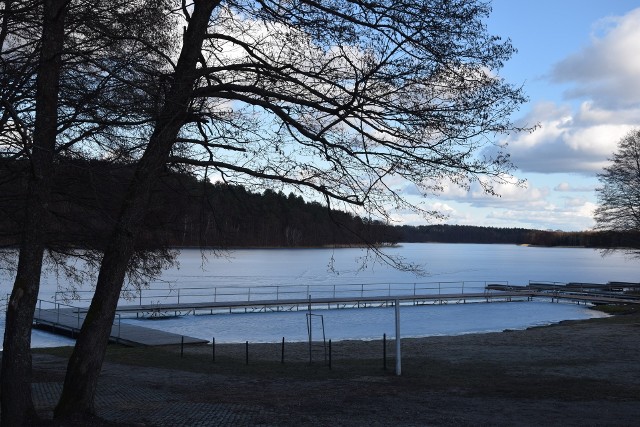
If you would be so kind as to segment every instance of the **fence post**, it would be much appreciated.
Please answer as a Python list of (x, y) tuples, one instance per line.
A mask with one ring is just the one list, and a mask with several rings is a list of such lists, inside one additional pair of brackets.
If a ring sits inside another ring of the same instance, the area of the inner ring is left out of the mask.
[(246, 341), (246, 346), (245, 350), (246, 356), (246, 365), (250, 364), (249, 363), (249, 343), (250, 342)]
[(281, 363), (284, 364), (285, 345), (285, 337), (282, 338), (281, 355)]
[(184, 352), (184, 336), (181, 336), (181, 351), (180, 356), (182, 359)]
[(386, 333), (384, 333), (383, 336), (383, 370), (387, 371), (387, 357), (386, 338)]
[(212, 340), (212, 362), (215, 362), (215, 337), (213, 337)]

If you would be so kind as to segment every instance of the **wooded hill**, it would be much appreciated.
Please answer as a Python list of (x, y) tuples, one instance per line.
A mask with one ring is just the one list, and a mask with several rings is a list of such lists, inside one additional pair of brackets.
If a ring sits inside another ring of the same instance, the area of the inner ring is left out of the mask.
[(590, 231), (576, 232), (570, 232), (514, 228), (503, 228), (460, 225), (428, 225), (426, 226), (401, 226), (396, 228), (400, 230), (399, 241), (406, 242), (471, 243), (488, 243), (523, 244), (543, 246), (593, 247), (597, 248), (620, 247), (629, 247), (633, 248), (640, 247), (640, 235), (631, 233), (599, 232)]
[[(408, 242), (529, 244), (545, 246), (636, 247), (640, 246), (640, 236), (620, 233), (547, 231), (519, 228), (502, 228), (453, 225), (393, 226), (377, 221), (371, 221), (342, 211), (332, 210), (317, 202), (307, 202), (300, 196), (267, 190), (262, 193), (251, 192), (240, 186), (204, 182), (191, 175), (167, 170), (154, 187), (152, 200), (139, 241), (139, 249), (148, 249), (160, 246), (181, 247), (305, 247), (354, 245)], [(53, 188), (54, 197), (50, 207), (48, 245), (54, 247), (83, 247), (101, 249), (112, 228), (133, 170), (132, 165), (67, 159), (57, 164)], [(0, 164), (0, 245), (13, 246), (17, 244), (22, 221), (22, 208), (26, 191), (25, 164), (6, 161)]]
[[(305, 247), (331, 245), (356, 245), (398, 242), (398, 231), (378, 221), (370, 221), (342, 211), (331, 210), (317, 202), (305, 202), (300, 196), (267, 190), (260, 194), (248, 191), (244, 187), (202, 181), (189, 174), (167, 170), (153, 188), (152, 200), (138, 243), (139, 249), (149, 249), (161, 246), (184, 247)], [(101, 249), (113, 227), (129, 181), (133, 172), (133, 166), (97, 161), (67, 160), (57, 164), (53, 187), (53, 199), (49, 207), (47, 244), (52, 247), (66, 247), (71, 246)], [(7, 161), (0, 163), (0, 245), (13, 246), (17, 244), (22, 221), (24, 199), (26, 192), (26, 164)]]

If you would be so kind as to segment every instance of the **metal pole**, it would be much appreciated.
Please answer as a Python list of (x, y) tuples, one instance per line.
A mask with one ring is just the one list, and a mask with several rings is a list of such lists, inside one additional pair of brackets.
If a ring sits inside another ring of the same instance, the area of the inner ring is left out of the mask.
[(215, 337), (213, 337), (212, 340), (212, 362), (215, 362)]
[(249, 363), (249, 343), (250, 342), (246, 341), (246, 350), (245, 348), (246, 356), (246, 365), (250, 364)]
[(183, 357), (184, 351), (184, 336), (181, 336), (181, 358)]
[(399, 301), (397, 298), (395, 301), (395, 326), (396, 332), (395, 330), (396, 336), (396, 375), (399, 376), (401, 375), (401, 349), (400, 326), (400, 312)]
[(285, 337), (282, 338), (281, 356), (281, 363), (284, 363), (285, 345)]
[(387, 359), (386, 352), (387, 354), (386, 347), (386, 333), (384, 333), (383, 336), (383, 368), (386, 372), (387, 368)]
[(310, 301), (311, 297), (309, 294), (309, 300), (307, 317), (308, 337), (309, 343), (308, 341), (309, 355), (309, 362), (311, 365), (312, 361), (312, 324), (311, 307), (311, 303)]

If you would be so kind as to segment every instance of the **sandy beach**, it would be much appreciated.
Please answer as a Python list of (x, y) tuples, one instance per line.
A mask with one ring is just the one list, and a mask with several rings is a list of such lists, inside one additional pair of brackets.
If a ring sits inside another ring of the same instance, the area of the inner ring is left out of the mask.
[[(249, 345), (249, 359), (244, 344), (215, 345), (215, 362), (212, 345), (187, 347), (182, 355), (179, 347), (149, 348), (110, 348), (100, 381), (96, 406), (98, 415), (106, 421), (95, 420), (97, 425), (245, 425), (376, 426), (381, 425), (434, 426), (520, 425), (635, 426), (640, 418), (640, 315), (633, 314), (582, 321), (569, 321), (556, 325), (519, 331), (402, 340), (402, 376), (395, 376), (395, 341), (387, 342), (387, 370), (383, 370), (383, 341), (348, 341), (331, 343), (331, 369), (325, 364), (323, 351), (314, 352), (314, 362), (309, 364), (309, 346), (305, 343), (286, 343), (283, 364), (281, 343)], [(34, 358), (34, 387), (39, 413), (49, 418), (62, 382), (67, 350), (39, 350)]]

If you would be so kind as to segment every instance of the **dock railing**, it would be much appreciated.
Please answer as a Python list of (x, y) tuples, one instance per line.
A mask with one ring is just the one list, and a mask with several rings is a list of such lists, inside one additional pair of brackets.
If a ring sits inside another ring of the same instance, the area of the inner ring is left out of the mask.
[[(150, 304), (184, 303), (201, 301), (218, 302), (257, 302), (267, 300), (280, 300), (307, 298), (311, 296), (315, 298), (368, 297), (380, 297), (454, 294), (477, 293), (486, 293), (492, 291), (486, 289), (488, 284), (499, 284), (508, 285), (508, 281), (439, 281), (437, 282), (392, 282), (364, 283), (280, 285), (240, 286), (161, 287), (142, 288), (134, 291), (130, 290), (122, 291), (121, 302), (130, 304), (133, 300), (141, 305)], [(94, 292), (74, 290), (75, 291), (59, 291), (54, 294), (54, 304), (61, 303), (87, 307)]]
[[(78, 334), (85, 319), (87, 308), (80, 307), (56, 301), (54, 302), (42, 299), (37, 299), (37, 308), (34, 317), (34, 323), (49, 326), (53, 328), (66, 330), (70, 333), (72, 337)], [(112, 327), (112, 332), (111, 336), (117, 341), (120, 337), (121, 323), (121, 313), (116, 313)]]

